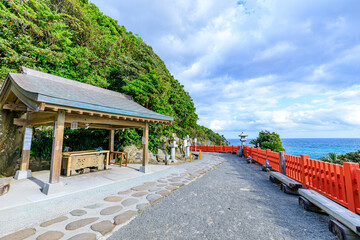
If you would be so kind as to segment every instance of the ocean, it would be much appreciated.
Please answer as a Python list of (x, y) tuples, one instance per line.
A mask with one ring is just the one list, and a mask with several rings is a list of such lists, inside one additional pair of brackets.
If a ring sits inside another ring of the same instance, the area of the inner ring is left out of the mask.
[[(304, 154), (309, 155), (311, 159), (318, 159), (326, 155), (327, 153), (332, 152), (339, 154), (350, 152), (354, 152), (360, 149), (360, 138), (285, 138), (281, 139), (283, 147), (284, 147), (286, 154), (297, 156)], [(227, 139), (231, 144), (229, 145), (241, 145), (240, 140), (238, 139)], [(252, 140), (247, 138), (246, 145), (252, 145), (248, 143)]]

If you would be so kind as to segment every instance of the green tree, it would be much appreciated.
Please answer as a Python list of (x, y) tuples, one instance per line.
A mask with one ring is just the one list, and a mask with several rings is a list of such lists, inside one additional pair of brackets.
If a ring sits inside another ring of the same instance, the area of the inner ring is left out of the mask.
[[(147, 108), (156, 112), (174, 117), (173, 125), (151, 124), (149, 130), (149, 149), (155, 151), (160, 142), (161, 136), (168, 136), (172, 133), (176, 133), (178, 137), (183, 138), (188, 134), (192, 138), (196, 137), (201, 141), (209, 140), (217, 144), (225, 138), (211, 130), (197, 124), (198, 117), (193, 100), (189, 94), (179, 82), (170, 73), (164, 63), (142, 39), (122, 26), (115, 20), (105, 15), (92, 3), (86, 0), (0, 0), (0, 83), (4, 80), (8, 72), (18, 72), (20, 66), (26, 66), (37, 70), (131, 95), (135, 101)], [(66, 131), (64, 143), (76, 150), (91, 149), (98, 146), (106, 146), (108, 132), (100, 130), (95, 131), (82, 129), (75, 131)], [(116, 131), (115, 145), (119, 151), (126, 145), (134, 144), (141, 145), (142, 129), (132, 129), (123, 131)], [(44, 132), (38, 134), (39, 138), (34, 140), (34, 147), (33, 156), (41, 158), (50, 158), (51, 137), (47, 137), (47, 130), (40, 130)], [(47, 146), (44, 150), (40, 146)]]
[(259, 136), (255, 139), (251, 140), (250, 143), (256, 145), (254, 146), (258, 146), (259, 143), (260, 148), (265, 149), (270, 149), (275, 152), (284, 151), (284, 149), (282, 145), (280, 137), (277, 133), (273, 132), (271, 132), (264, 130), (266, 131), (263, 131), (259, 132)]

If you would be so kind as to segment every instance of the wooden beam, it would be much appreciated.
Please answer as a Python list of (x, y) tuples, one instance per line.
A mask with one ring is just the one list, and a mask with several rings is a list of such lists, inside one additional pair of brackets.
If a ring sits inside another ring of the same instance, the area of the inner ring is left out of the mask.
[(23, 104), (9, 103), (3, 105), (3, 109), (5, 109), (15, 111), (22, 111), (26, 112), (27, 111), (27, 107)]
[(17, 126), (24, 126), (28, 124), (28, 121), (26, 119), (20, 118), (14, 118), (13, 120), (13, 124)]
[(76, 108), (72, 107), (56, 105), (52, 104), (46, 104), (46, 109), (53, 111), (60, 109), (63, 109), (67, 111), (71, 111), (71, 113), (78, 112), (84, 112), (81, 114), (85, 114), (91, 116), (97, 116), (102, 117), (106, 116), (108, 118), (117, 119), (128, 120), (132, 121), (132, 120), (137, 119), (139, 119), (135, 121), (143, 122), (151, 120), (155, 123), (158, 122), (163, 122), (167, 124), (171, 124), (171, 121), (166, 120), (162, 120), (152, 119), (141, 117), (136, 117), (119, 114), (113, 114), (102, 112), (90, 110)]
[(149, 123), (146, 122), (145, 125), (143, 135), (143, 159), (142, 166), (145, 167), (148, 163), (148, 156), (149, 158), (148, 149), (148, 143), (149, 127)]
[(71, 114), (66, 116), (66, 122), (76, 122), (87, 123), (112, 125), (125, 126), (137, 127), (142, 128), (144, 127), (144, 123), (136, 122), (132, 121), (128, 121), (113, 119), (104, 118), (92, 116), (82, 115), (78, 115)]
[(29, 118), (29, 124), (31, 124), (33, 126), (38, 125), (36, 126), (41, 126), (41, 125), (49, 123), (54, 122), (57, 116), (55, 115), (57, 114), (49, 113), (42, 113), (36, 112), (38, 113), (32, 113)]
[(52, 150), (51, 165), (49, 183), (54, 184), (54, 183), (58, 183), (60, 180), (61, 163), (62, 159), (63, 133), (64, 134), (65, 115), (65, 111), (63, 110), (59, 110), (58, 113), (57, 117), (57, 121), (54, 122), (54, 129)]
[(112, 160), (114, 155), (114, 132), (115, 132), (114, 130), (110, 130), (109, 133), (110, 133), (109, 136), (109, 144), (110, 156), (110, 160)]

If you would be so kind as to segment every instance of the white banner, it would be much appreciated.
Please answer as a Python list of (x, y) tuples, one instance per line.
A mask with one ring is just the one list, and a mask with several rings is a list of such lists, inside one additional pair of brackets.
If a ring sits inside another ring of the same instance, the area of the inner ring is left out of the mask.
[(30, 150), (31, 148), (32, 133), (32, 131), (33, 133), (32, 128), (26, 128), (25, 130), (24, 139), (23, 146), (23, 150)]

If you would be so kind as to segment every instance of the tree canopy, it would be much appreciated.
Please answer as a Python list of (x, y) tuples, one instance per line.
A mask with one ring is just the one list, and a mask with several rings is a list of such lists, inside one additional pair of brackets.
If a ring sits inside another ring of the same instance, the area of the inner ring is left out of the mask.
[(265, 149), (270, 149), (275, 152), (284, 151), (281, 140), (279, 134), (278, 134), (274, 132), (270, 132), (265, 130), (266, 131), (261, 131), (259, 132), (259, 136), (255, 139), (251, 140), (251, 142), (250, 143), (255, 145), (257, 147), (259, 143), (260, 148)]
[[(160, 137), (175, 133), (182, 138), (188, 135), (212, 141), (217, 144), (225, 138), (211, 130), (197, 124), (198, 117), (193, 100), (180, 83), (170, 73), (164, 63), (142, 39), (117, 23), (117, 21), (101, 13), (94, 4), (84, 0), (0, 0), (0, 80), (4, 80), (7, 72), (18, 72), (21, 65), (45, 72), (131, 95), (135, 101), (153, 111), (174, 117), (174, 123), (170, 126), (165, 126), (161, 124), (154, 124), (150, 125), (149, 142), (150, 149), (154, 150), (160, 142)], [(142, 130), (132, 129), (117, 132), (115, 145), (118, 150), (128, 144), (141, 144)], [(67, 131), (66, 136), (70, 138), (75, 134), (79, 138), (83, 137), (85, 147), (89, 148), (101, 144), (96, 138), (105, 134), (86, 129), (87, 133), (80, 134), (76, 131)], [(38, 141), (48, 139), (49, 133), (38, 134)], [(90, 137), (93, 141), (84, 140)]]

